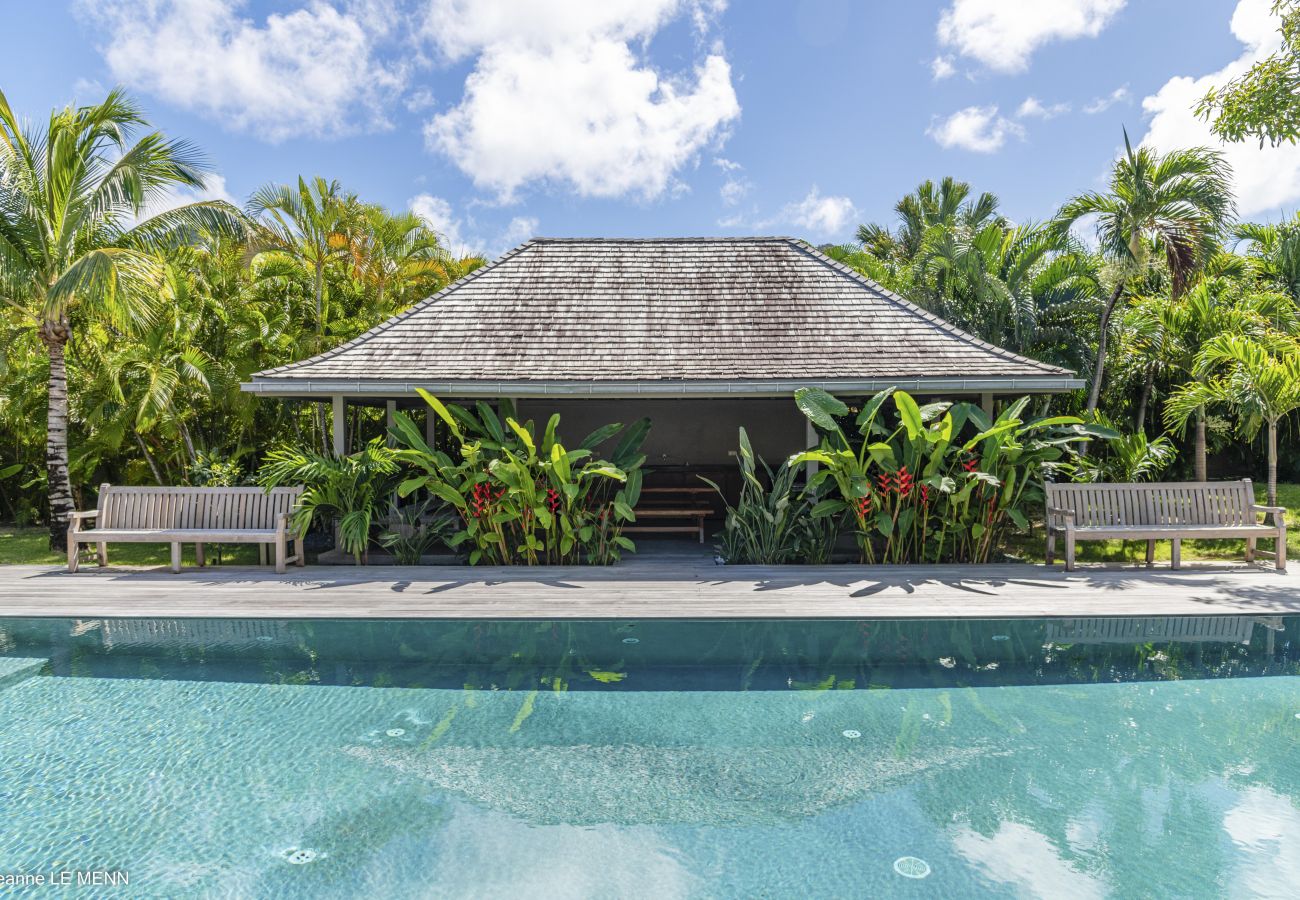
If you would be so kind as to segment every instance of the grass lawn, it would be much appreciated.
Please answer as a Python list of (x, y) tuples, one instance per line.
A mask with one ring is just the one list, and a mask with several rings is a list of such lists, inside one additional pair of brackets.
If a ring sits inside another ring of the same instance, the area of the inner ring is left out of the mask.
[[(66, 557), (48, 550), (48, 534), (44, 528), (17, 528), (0, 526), (0, 564), (66, 564)], [(1142, 562), (1145, 558), (1145, 541), (1108, 541), (1104, 542), (1080, 542), (1077, 546), (1077, 558), (1083, 562)], [(169, 564), (169, 550), (166, 544), (118, 544), (109, 546), (110, 562), (114, 564), (146, 566), (164, 566)], [(1244, 540), (1184, 541), (1182, 552), (1184, 560), (1241, 560), (1244, 553)], [(1300, 564), (1300, 484), (1285, 484), (1278, 487), (1278, 503), (1288, 509), (1288, 557)], [(1012, 548), (1013, 555), (1027, 562), (1042, 563), (1045, 546), (1042, 530), (1038, 529)], [(256, 565), (257, 551), (254, 545), (227, 545), (221, 548), (221, 562), (228, 564)], [(1156, 561), (1169, 561), (1171, 544), (1165, 541), (1157, 544)], [(194, 565), (193, 545), (184, 545), (184, 565)], [(210, 565), (217, 562), (217, 547), (208, 544), (207, 555)], [(93, 553), (83, 551), (82, 564), (94, 567)], [(1264, 485), (1256, 485), (1257, 502), (1264, 503)]]
[[(66, 555), (49, 551), (48, 544), (49, 533), (45, 528), (24, 528), (0, 527), (0, 564), (66, 564)], [(165, 566), (170, 564), (170, 553), (168, 544), (141, 544), (122, 543), (108, 545), (110, 564), (138, 566)], [(223, 563), (256, 564), (258, 559), (256, 545), (222, 545), (220, 558)], [(93, 545), (84, 545), (80, 565), (94, 569), (95, 565)], [(195, 565), (192, 544), (183, 545), (183, 564), (189, 566)], [(215, 564), (218, 558), (216, 545), (207, 544), (205, 548), (208, 564)]]

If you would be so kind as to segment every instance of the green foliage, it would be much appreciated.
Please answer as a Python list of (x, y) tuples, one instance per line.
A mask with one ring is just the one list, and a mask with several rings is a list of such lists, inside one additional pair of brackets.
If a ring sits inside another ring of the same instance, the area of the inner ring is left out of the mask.
[[(573, 450), (567, 449), (558, 433), (559, 415), (552, 415), (539, 436), (533, 421), (518, 422), (511, 404), (502, 402), (500, 414), (482, 401), (473, 411), (446, 403), (421, 390), (426, 401), (450, 432), (458, 449), (455, 457), (428, 447), (419, 428), (405, 416), (397, 413), (392, 435), (402, 446), (395, 456), (415, 470), (397, 488), (404, 498), (421, 489), (440, 501), (460, 519), (460, 528), (447, 542), (454, 547), (467, 547), (470, 564), (559, 564), (581, 562), (607, 565), (636, 548), (622, 532), (623, 526), (634, 521), (645, 457), (638, 451), (650, 425), (646, 419), (627, 427), (613, 425), (597, 430)], [(621, 437), (607, 460), (594, 456), (596, 448), (617, 437)]]
[(269, 453), (257, 479), (265, 487), (304, 485), (306, 489), (292, 516), (292, 527), (303, 534), (315, 524), (337, 519), (340, 546), (361, 565), (369, 547), (372, 528), (380, 512), (388, 506), (398, 483), (400, 470), (396, 451), (386, 446), (382, 438), (377, 438), (359, 452), (342, 457), (320, 454), (308, 449), (280, 448)]
[[(726, 563), (765, 564), (802, 563), (820, 564), (828, 561), (838, 532), (836, 515), (814, 518), (811, 513), (816, 501), (796, 486), (799, 468), (786, 459), (774, 473), (765, 462), (756, 458), (744, 427), (739, 430), (738, 463), (742, 479), (739, 500), (734, 506), (726, 501), (725, 492), (715, 483), (706, 478), (700, 477), (719, 493), (727, 507), (724, 529), (719, 537), (719, 552)], [(760, 465), (762, 469), (762, 477), (757, 473)]]
[(1269, 57), (1255, 61), (1247, 72), (1224, 85), (1210, 89), (1196, 106), (1196, 114), (1210, 121), (1213, 132), (1223, 140), (1237, 142), (1256, 138), (1261, 148), (1267, 142), (1275, 146), (1284, 143), (1295, 143), (1300, 136), (1300, 3), (1295, 0), (1275, 0), (1271, 12), (1280, 19), (1281, 47)]
[(1142, 430), (1124, 434), (1105, 415), (1096, 415), (1092, 421), (1115, 432), (1116, 436), (1105, 442), (1101, 448), (1085, 456), (1077, 457), (1056, 467), (1074, 481), (1089, 482), (1128, 483), (1160, 480), (1161, 475), (1173, 462), (1178, 452), (1167, 435), (1150, 438)]
[(456, 530), (456, 518), (444, 512), (434, 515), (430, 513), (431, 501), (427, 500), (421, 503), (408, 505), (400, 509), (387, 528), (379, 537), (379, 543), (391, 552), (398, 565), (418, 565), (426, 553), (440, 543), (445, 543)]
[[(857, 435), (850, 439), (837, 420), (849, 411), (846, 405), (818, 388), (797, 391), (798, 405), (822, 432), (820, 447), (792, 456), (790, 466), (813, 462), (820, 466), (808, 487), (833, 486), (834, 495), (818, 503), (811, 512), (816, 517), (846, 515), (854, 527), (863, 562), (987, 562), (994, 551), (1005, 547), (1012, 532), (1028, 530), (1030, 517), (1041, 511), (1043, 468), (1064, 458), (1069, 446), (1090, 437), (1115, 437), (1114, 432), (1071, 416), (1023, 419), (1029, 397), (1009, 404), (995, 420), (970, 403), (918, 405), (908, 393), (891, 389), (879, 393), (866, 402), (854, 420)], [(896, 417), (890, 426), (884, 407), (892, 399)]]

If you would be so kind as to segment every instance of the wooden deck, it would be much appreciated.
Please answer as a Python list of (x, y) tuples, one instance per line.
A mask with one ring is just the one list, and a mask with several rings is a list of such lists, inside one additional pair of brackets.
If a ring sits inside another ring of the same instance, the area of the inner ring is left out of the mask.
[(502, 569), (447, 567), (349, 567), (313, 566), (277, 575), (269, 568), (215, 567), (173, 575), (164, 569), (84, 568), (76, 574), (44, 566), (0, 566), (0, 617), (468, 618), (576, 619), (597, 618), (847, 618), (1165, 616), (1217, 614), (1300, 615), (1300, 576), (1282, 574), (1258, 565), (1192, 565), (1176, 572), (1159, 567), (1082, 566), (1074, 572), (1029, 565), (898, 567), (723, 567), (693, 559), (644, 559), (609, 568)]

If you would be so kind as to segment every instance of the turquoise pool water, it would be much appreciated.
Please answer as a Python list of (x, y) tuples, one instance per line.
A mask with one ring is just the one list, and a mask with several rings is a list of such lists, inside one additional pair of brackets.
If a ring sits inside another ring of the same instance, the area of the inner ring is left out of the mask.
[(0, 619), (0, 874), (100, 870), (128, 873), (129, 887), (80, 889), (94, 895), (144, 897), (1141, 897), (1294, 896), (1300, 879), (1300, 619), (1239, 618), (937, 622), (406, 622)]

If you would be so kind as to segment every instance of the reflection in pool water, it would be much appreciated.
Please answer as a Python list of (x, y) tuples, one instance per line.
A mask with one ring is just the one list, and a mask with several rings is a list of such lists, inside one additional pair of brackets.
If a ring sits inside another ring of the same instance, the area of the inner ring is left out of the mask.
[(9, 871), (107, 867), (131, 873), (131, 896), (872, 896), (1150, 896), (1289, 895), (1300, 874), (1300, 619), (1197, 616), (1179, 619), (773, 622), (514, 622), (0, 619), (0, 860)]

